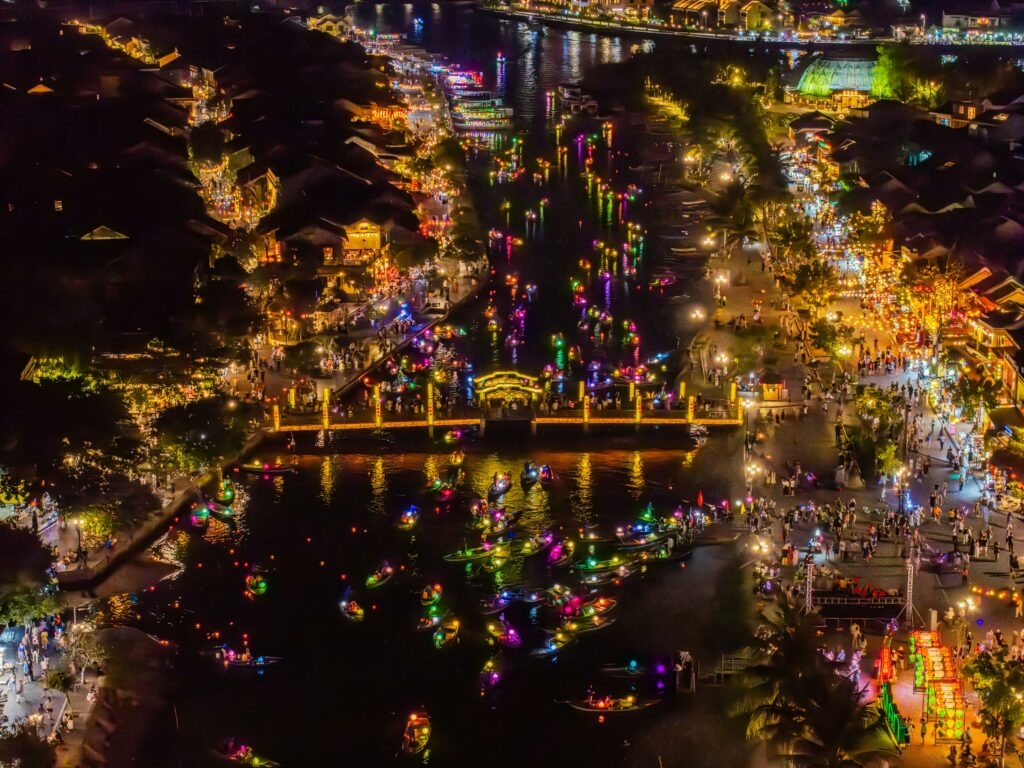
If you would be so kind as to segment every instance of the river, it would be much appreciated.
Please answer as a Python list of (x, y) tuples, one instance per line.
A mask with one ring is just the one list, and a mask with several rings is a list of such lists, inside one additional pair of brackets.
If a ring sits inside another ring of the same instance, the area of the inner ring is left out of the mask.
[[(495, 471), (517, 471), (527, 459), (551, 464), (556, 482), (526, 492), (515, 482), (503, 501), (509, 512), (522, 512), (520, 537), (546, 530), (569, 534), (592, 523), (607, 533), (635, 518), (649, 501), (663, 514), (700, 493), (716, 503), (741, 491), (741, 434), (720, 434), (697, 450), (677, 433), (652, 433), (642, 439), (627, 432), (588, 436), (561, 434), (497, 437), (466, 443), (465, 475), (454, 498), (443, 503), (425, 493), (426, 479), (444, 470), (450, 446), (420, 436), (333, 438), (327, 444), (299, 443), (299, 472), (273, 478), (239, 476), (233, 524), (213, 520), (203, 534), (178, 526), (153, 546), (154, 555), (181, 566), (177, 574), (149, 591), (108, 600), (99, 608), (103, 620), (133, 624), (178, 644), (168, 710), (147, 737), (140, 764), (163, 767), (220, 764), (214, 753), (229, 736), (288, 766), (390, 765), (400, 748), (405, 718), (414, 709), (429, 711), (434, 729), (426, 752), (400, 760), (441, 766), (553, 764), (696, 765), (738, 764), (747, 760), (736, 730), (711, 704), (713, 696), (674, 695), (670, 656), (683, 648), (708, 661), (739, 640), (743, 597), (742, 555), (733, 545), (697, 547), (688, 562), (651, 565), (608, 593), (618, 599), (613, 627), (589, 634), (550, 660), (528, 657), (554, 619), (546, 609), (515, 603), (504, 616), (523, 638), (523, 649), (501, 651), (502, 680), (484, 696), (480, 690), (480, 668), (499, 649), (491, 643), (476, 604), (499, 587), (524, 583), (537, 588), (573, 581), (570, 572), (546, 567), (543, 557), (514, 557), (495, 574), (444, 562), (442, 557), (466, 544), (469, 500), (484, 493)], [(491, 179), (494, 153), (509, 150), (510, 137), (469, 157), (470, 185), (484, 225), (507, 235), (489, 245), (493, 290), (454, 319), (470, 329), (466, 350), (477, 371), (514, 366), (535, 374), (544, 363), (570, 368), (549, 341), (562, 330), (585, 358), (616, 366), (631, 350), (623, 320), (634, 319), (644, 337), (643, 357), (675, 346), (684, 313), (645, 289), (655, 258), (603, 257), (594, 242), (622, 243), (631, 225), (644, 226), (643, 196), (611, 202), (581, 174), (588, 168), (620, 192), (632, 184), (637, 136), (619, 119), (612, 119), (612, 145), (584, 138), (604, 131), (603, 120), (569, 123), (584, 139), (559, 162), (548, 91), (582, 77), (592, 66), (628, 58), (634, 41), (564, 30), (541, 30), (475, 13), (469, 4), (358, 5), (357, 19), (382, 31), (408, 31), (412, 40), (483, 72), (515, 108), (526, 175), (507, 186)], [(442, 606), (461, 621), (459, 644), (439, 650), (416, 626), (424, 584), (443, 585)], [(644, 712), (599, 718), (566, 707), (565, 700), (584, 696), (589, 686), (599, 693), (649, 695), (662, 703)], [(245, 641), (258, 653), (284, 657), (265, 673), (223, 669), (201, 653), (222, 642), (239, 649)], [(574, 302), (581, 258), (595, 261), (585, 272), (581, 293), (616, 320), (598, 329), (577, 326), (588, 307)], [(601, 673), (602, 665), (646, 663), (652, 673), (621, 680)], [(397, 572), (381, 589), (366, 590), (364, 578), (385, 559)], [(246, 595), (245, 576), (255, 564), (264, 569), (269, 589), (259, 597)], [(360, 624), (344, 619), (338, 603), (355, 597), (367, 613)], [(418, 504), (421, 519), (411, 532), (397, 527), (400, 514)], [(502, 328), (487, 330), (480, 311), (491, 300)], [(678, 271), (681, 285), (690, 285), (700, 269), (688, 265)], [(514, 344), (508, 341), (517, 307), (525, 317)], [(554, 161), (547, 173), (536, 164), (539, 157)], [(508, 234), (524, 241), (508, 251)]]

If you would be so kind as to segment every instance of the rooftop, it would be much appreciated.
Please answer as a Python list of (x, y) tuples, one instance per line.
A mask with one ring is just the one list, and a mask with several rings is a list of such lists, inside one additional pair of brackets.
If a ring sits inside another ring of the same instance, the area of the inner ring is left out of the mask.
[(870, 92), (872, 88), (876, 63), (872, 60), (849, 58), (822, 57), (813, 58), (801, 75), (797, 87), (798, 91), (809, 96), (828, 97), (838, 91), (848, 90)]

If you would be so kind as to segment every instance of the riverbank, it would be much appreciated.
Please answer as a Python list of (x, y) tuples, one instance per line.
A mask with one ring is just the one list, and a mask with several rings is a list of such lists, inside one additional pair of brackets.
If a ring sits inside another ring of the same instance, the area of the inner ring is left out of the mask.
[(637, 21), (573, 17), (560, 13), (502, 5), (481, 4), (475, 7), (478, 11), (502, 18), (554, 27), (585, 30), (602, 33), (640, 37), (721, 43), (728, 46), (758, 44), (783, 48), (823, 48), (849, 50), (872, 50), (880, 44), (900, 42), (916, 46), (926, 46), (940, 51), (999, 47), (1020, 48), (1024, 43), (1012, 40), (966, 41), (908, 38), (898, 41), (891, 36), (858, 37), (853, 39), (784, 37), (774, 38), (761, 35), (673, 28), (660, 24), (645, 23)]
[(875, 37), (852, 40), (844, 40), (823, 38), (803, 39), (796, 37), (774, 39), (752, 34), (748, 35), (690, 29), (669, 28), (663, 25), (626, 21), (614, 21), (591, 18), (582, 18), (533, 9), (520, 9), (510, 6), (498, 6), (481, 4), (476, 7), (478, 11), (503, 18), (552, 26), (642, 37), (653, 37), (748, 45), (755, 43), (789, 48), (794, 47), (807, 47), (872, 48), (880, 44), (894, 41), (892, 37)]
[[(260, 446), (265, 436), (261, 429), (252, 433), (239, 453), (224, 461), (220, 470), (206, 472), (197, 479), (179, 478), (174, 481), (175, 489), (172, 499), (158, 510), (154, 510), (150, 517), (140, 525), (117, 532), (110, 546), (101, 545), (86, 554), (79, 567), (57, 572), (58, 585), (63, 592), (85, 590), (95, 586), (106, 579), (131, 557), (145, 548), (164, 531), (173, 519), (183, 514), (198, 497), (200, 490), (210, 488), (225, 469), (241, 462)], [(93, 565), (88, 565), (90, 559), (94, 559)]]
[(96, 681), (98, 695), (89, 715), (82, 738), (69, 740), (63, 749), (58, 750), (57, 768), (95, 768), (134, 764), (140, 747), (149, 725), (162, 707), (168, 657), (168, 647), (139, 630), (123, 627), (98, 630), (98, 638), (108, 657), (103, 673)]

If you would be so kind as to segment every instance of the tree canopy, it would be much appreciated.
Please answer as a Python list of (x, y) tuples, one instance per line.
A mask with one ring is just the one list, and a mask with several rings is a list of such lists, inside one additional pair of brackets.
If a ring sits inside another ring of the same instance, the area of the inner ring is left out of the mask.
[(792, 765), (813, 768), (854, 768), (870, 757), (896, 751), (879, 706), (867, 701), (865, 688), (855, 678), (846, 676), (847, 670), (826, 659), (819, 651), (814, 618), (804, 614), (789, 600), (781, 599), (773, 611), (768, 613), (751, 646), (753, 661), (743, 676), (743, 689), (735, 712), (747, 718), (748, 740), (765, 742), (772, 754)]
[(1024, 665), (1021, 661), (1009, 658), (1004, 649), (979, 652), (964, 665), (963, 672), (970, 681), (981, 702), (980, 716), (982, 729), (986, 736), (995, 739), (1000, 746), (999, 761), (1000, 766), (1004, 765), (1006, 747), (1024, 723), (1024, 702), (1019, 691), (1024, 690)]
[(0, 524), (0, 622), (6, 624), (11, 622), (20, 623), (53, 611), (56, 606), (56, 600), (52, 593), (48, 571), (51, 564), (51, 555), (42, 545), (36, 535), (27, 530), (8, 524)]

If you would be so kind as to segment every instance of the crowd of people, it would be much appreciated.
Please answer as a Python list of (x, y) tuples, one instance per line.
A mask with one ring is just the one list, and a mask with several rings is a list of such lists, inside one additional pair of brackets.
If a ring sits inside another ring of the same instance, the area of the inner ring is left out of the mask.
[[(59, 613), (28, 623), (14, 648), (13, 658), (6, 659), (6, 646), (0, 643), (0, 676), (6, 676), (0, 694), (0, 714), (4, 711), (6, 702), (11, 702), (24, 711), (30, 710), (28, 686), (41, 685), (41, 694), (33, 712), (27, 712), (26, 719), (47, 733), (53, 740), (59, 737), (56, 721), (54, 695), (49, 686), (49, 672), (59, 666), (66, 667), (69, 674), (74, 675), (76, 671), (74, 659), (68, 659), (66, 666), (62, 660), (68, 650), (64, 624)], [(65, 730), (74, 730), (73, 714), (69, 710), (64, 713), (60, 726)], [(94, 686), (89, 695), (92, 701), (96, 694)]]

